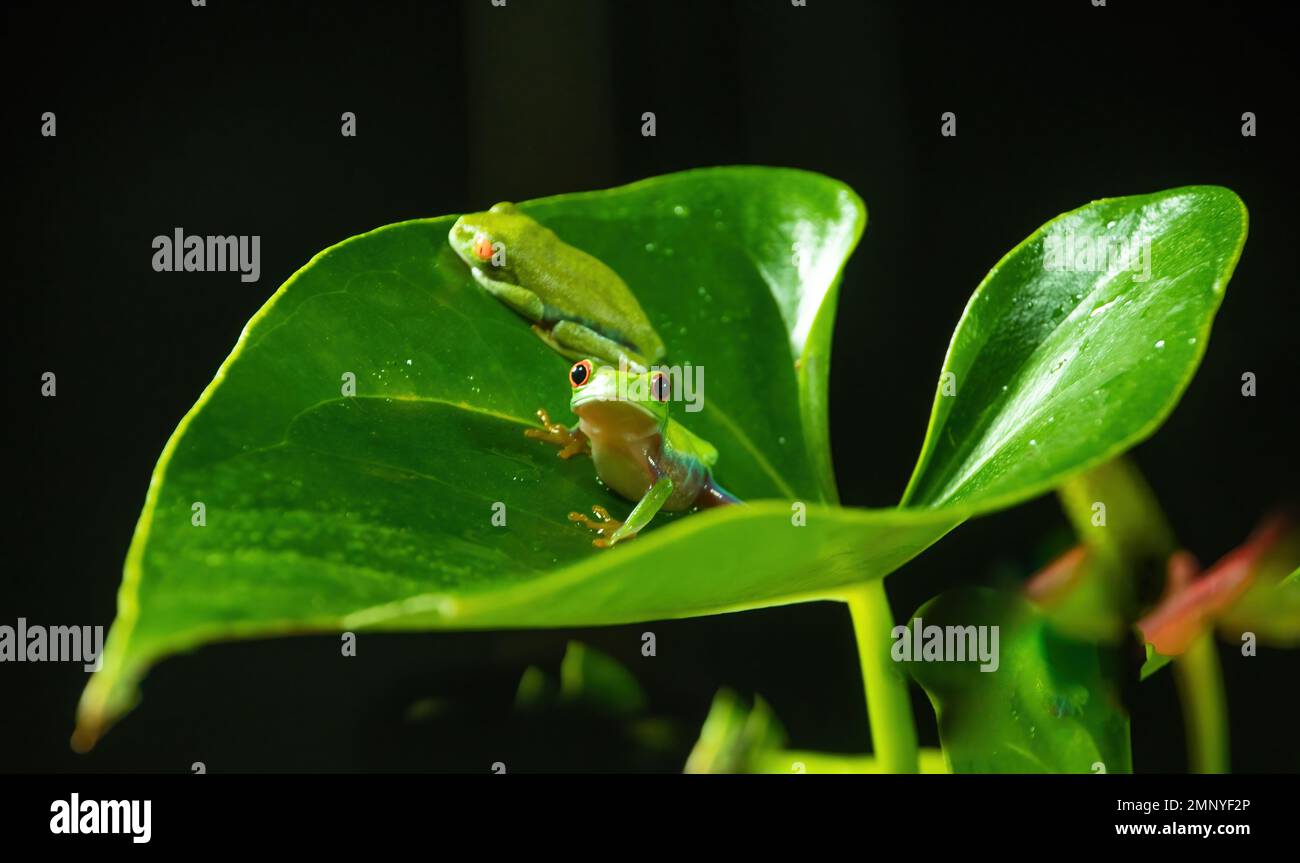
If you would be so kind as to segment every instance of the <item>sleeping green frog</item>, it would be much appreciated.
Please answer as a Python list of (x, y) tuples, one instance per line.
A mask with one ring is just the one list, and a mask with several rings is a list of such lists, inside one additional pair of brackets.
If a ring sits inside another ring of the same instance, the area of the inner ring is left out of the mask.
[(715, 447), (669, 417), (670, 380), (662, 370), (638, 372), (594, 364), (591, 359), (583, 359), (571, 367), (568, 380), (572, 388), (570, 407), (580, 419), (573, 429), (552, 421), (543, 409), (537, 413), (545, 429), (526, 429), (525, 435), (560, 446), (559, 456), (566, 459), (590, 450), (598, 477), (616, 493), (637, 503), (625, 522), (617, 521), (601, 505), (591, 507), (596, 519), (571, 511), (568, 519), (581, 523), (599, 535), (592, 543), (602, 549), (635, 536), (660, 510), (677, 511), (739, 503), (738, 499), (713, 481), (712, 469), (719, 455)]
[(450, 246), (469, 267), (473, 278), (487, 291), (533, 323), (533, 329), (550, 347), (572, 360), (591, 357), (616, 365), (623, 361), (641, 371), (662, 357), (665, 347), (632, 292), (622, 278), (600, 260), (560, 240), (555, 233), (518, 210), (513, 204), (502, 202), (485, 212), (465, 215), (458, 219), (449, 233)]

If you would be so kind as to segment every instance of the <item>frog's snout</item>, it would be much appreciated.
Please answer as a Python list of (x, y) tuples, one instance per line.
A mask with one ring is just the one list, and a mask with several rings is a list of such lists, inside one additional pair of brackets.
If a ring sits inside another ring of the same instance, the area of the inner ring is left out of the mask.
[(449, 234), (450, 243), (464, 261), (472, 265), (491, 260), (495, 251), (490, 238), (479, 226), (466, 222), (465, 217), (461, 217), (453, 226)]
[(460, 217), (453, 225), (449, 233), (449, 240), (452, 245), (457, 248), (466, 248), (472, 243), (475, 232), (474, 229), (466, 224), (464, 217)]

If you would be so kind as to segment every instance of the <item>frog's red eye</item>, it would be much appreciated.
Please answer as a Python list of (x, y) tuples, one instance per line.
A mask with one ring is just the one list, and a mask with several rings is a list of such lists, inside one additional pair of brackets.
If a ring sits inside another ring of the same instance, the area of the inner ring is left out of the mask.
[(487, 261), (493, 256), (493, 248), (489, 237), (484, 234), (480, 234), (474, 239), (473, 250), (474, 255), (482, 261)]
[(661, 372), (657, 372), (652, 376), (651, 387), (651, 392), (652, 396), (656, 401), (663, 402), (668, 402), (670, 395), (670, 385), (667, 376)]
[(575, 364), (571, 369), (569, 374), (570, 382), (575, 389), (582, 386), (590, 379), (592, 372), (592, 365), (590, 361), (585, 359)]

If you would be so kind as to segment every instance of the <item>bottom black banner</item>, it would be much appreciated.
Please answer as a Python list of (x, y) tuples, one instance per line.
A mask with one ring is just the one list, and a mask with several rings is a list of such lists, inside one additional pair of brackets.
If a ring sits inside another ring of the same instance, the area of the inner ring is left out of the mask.
[(971, 849), (1000, 848), (1012, 842), (1041, 841), (1064, 850), (1103, 844), (1207, 842), (1221, 848), (1258, 839), (1285, 841), (1296, 829), (1294, 776), (884, 776), (766, 779), (755, 777), (674, 779), (650, 775), (589, 778), (520, 775), (467, 777), (402, 775), (269, 776), (253, 775), (8, 776), (0, 780), (6, 841), (55, 845), (71, 851), (80, 846), (217, 851), (283, 847), (292, 851), (374, 849), (376, 841), (434, 844), (485, 837), (492, 844), (570, 841), (585, 845), (608, 834), (613, 842), (633, 838), (638, 849), (697, 838), (702, 830), (741, 847), (753, 835), (767, 849), (783, 840), (805, 848), (870, 832), (870, 851), (898, 843), (929, 848), (956, 841)]

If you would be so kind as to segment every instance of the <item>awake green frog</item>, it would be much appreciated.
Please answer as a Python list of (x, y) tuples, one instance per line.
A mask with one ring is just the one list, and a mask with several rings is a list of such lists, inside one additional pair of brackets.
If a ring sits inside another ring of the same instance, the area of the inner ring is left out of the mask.
[(537, 411), (545, 429), (526, 429), (526, 436), (561, 446), (559, 456), (566, 459), (590, 450), (599, 478), (616, 493), (637, 503), (625, 522), (616, 521), (601, 505), (591, 507), (597, 520), (573, 511), (569, 520), (580, 522), (599, 535), (592, 543), (601, 549), (635, 536), (660, 510), (677, 511), (739, 503), (738, 499), (716, 483), (711, 473), (718, 456), (716, 448), (669, 417), (670, 380), (663, 371), (632, 372), (595, 364), (588, 358), (570, 367), (569, 380), (572, 390), (570, 407), (580, 420), (573, 429), (552, 421), (544, 410)]
[(553, 349), (572, 360), (591, 356), (615, 365), (623, 361), (636, 370), (645, 370), (664, 355), (664, 345), (632, 292), (620, 276), (600, 260), (562, 241), (555, 233), (518, 210), (514, 205), (503, 201), (485, 212), (463, 215), (449, 231), (449, 245), (468, 266), (477, 284), (532, 322), (534, 331)]

